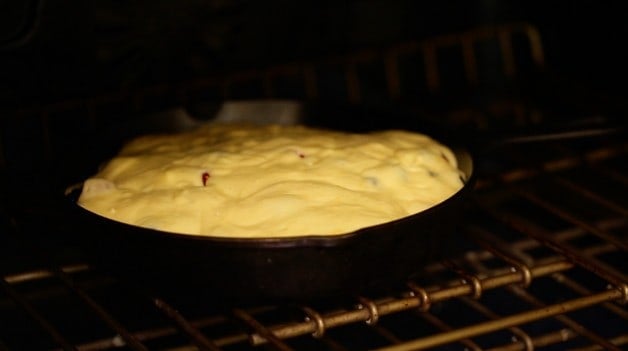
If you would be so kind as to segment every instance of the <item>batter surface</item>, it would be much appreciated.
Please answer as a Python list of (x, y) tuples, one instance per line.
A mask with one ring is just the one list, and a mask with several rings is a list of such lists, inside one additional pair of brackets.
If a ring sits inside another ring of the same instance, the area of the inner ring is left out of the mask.
[(95, 175), (85, 181), (79, 204), (88, 210), (120, 222), (170, 232), (226, 237), (271, 237), (340, 234), (407, 216), (429, 208), (448, 198), (463, 186), (455, 157), (451, 150), (425, 135), (395, 130), (364, 134), (353, 134), (295, 126), (251, 126), (219, 124), (206, 126), (192, 132), (169, 135), (156, 135), (141, 137), (130, 142)]

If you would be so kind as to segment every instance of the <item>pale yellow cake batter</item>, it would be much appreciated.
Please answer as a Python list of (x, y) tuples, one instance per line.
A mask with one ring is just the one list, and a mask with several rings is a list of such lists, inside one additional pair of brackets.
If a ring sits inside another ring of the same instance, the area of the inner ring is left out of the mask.
[(85, 181), (79, 204), (88, 210), (118, 221), (159, 230), (179, 233), (226, 237), (280, 237), (316, 234), (327, 235), (346, 233), (365, 227), (401, 218), (429, 208), (451, 196), (464, 185), (452, 151), (425, 135), (402, 131), (388, 131), (366, 134), (352, 134), (294, 126), (251, 126), (220, 124), (206, 126), (192, 132), (169, 135), (158, 135), (141, 137), (129, 143), (93, 177)]

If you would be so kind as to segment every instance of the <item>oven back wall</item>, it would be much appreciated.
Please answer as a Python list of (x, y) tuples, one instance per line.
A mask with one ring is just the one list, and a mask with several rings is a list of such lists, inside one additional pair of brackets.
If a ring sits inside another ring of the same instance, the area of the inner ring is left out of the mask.
[(529, 21), (541, 29), (551, 67), (568, 75), (579, 78), (589, 84), (605, 90), (611, 82), (613, 89), (626, 89), (616, 71), (623, 66), (619, 49), (627, 33), (625, 23), (617, 6), (588, 0), (554, 2), (551, 7), (542, 1), (459, 1), (431, 2), (366, 0), (320, 1), (312, 2), (225, 0), (145, 1), (129, 2), (103, 1), (98, 2), (30, 0), (26, 1), (3, 1), (0, 13), (0, 106), (22, 106), (145, 86), (157, 83), (174, 82), (220, 73), (300, 60), (307, 60), (410, 40), (417, 40), (445, 33), (455, 32), (476, 26), (515, 21)]

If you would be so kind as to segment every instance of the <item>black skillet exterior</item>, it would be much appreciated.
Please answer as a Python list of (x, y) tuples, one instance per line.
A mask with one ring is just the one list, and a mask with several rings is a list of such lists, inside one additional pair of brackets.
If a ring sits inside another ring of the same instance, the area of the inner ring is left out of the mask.
[(93, 265), (147, 289), (157, 295), (179, 295), (183, 291), (190, 295), (240, 302), (254, 302), (278, 300), (299, 301), (374, 292), (389, 286), (402, 283), (428, 262), (457, 253), (455, 226), (463, 212), (461, 208), (474, 183), (472, 158), (467, 151), (457, 152), (461, 169), (469, 178), (464, 187), (456, 194), (438, 205), (423, 212), (395, 221), (362, 229), (349, 234), (337, 236), (316, 236), (269, 239), (230, 239), (174, 234), (142, 228), (113, 221), (84, 210), (75, 203), (80, 191), (76, 190), (68, 196), (73, 218), (78, 221), (77, 240)]

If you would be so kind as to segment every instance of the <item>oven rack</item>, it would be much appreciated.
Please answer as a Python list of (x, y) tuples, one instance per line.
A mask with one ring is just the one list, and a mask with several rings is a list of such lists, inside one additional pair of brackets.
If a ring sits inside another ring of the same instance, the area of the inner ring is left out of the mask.
[[(230, 309), (198, 315), (198, 304), (193, 308), (156, 297), (138, 294), (124, 310), (108, 307), (107, 296), (98, 292), (105, 287), (120, 284), (113, 278), (92, 270), (84, 263), (2, 276), (0, 283), (0, 309), (20, 310), (41, 330), (51, 346), (46, 349), (85, 350), (144, 350), (153, 348), (167, 350), (238, 350), (263, 348), (281, 350), (345, 350), (368, 349), (395, 350), (435, 349), (478, 350), (531, 350), (545, 347), (578, 350), (618, 350), (628, 346), (628, 282), (626, 262), (628, 218), (626, 162), (628, 158), (628, 145), (620, 138), (609, 145), (581, 148), (561, 143), (545, 148), (541, 161), (530, 162), (530, 150), (507, 150), (507, 159), (516, 161), (514, 167), (479, 180), (476, 205), (468, 222), (460, 231), (471, 247), (463, 256), (427, 267), (425, 276), (416, 277), (403, 288), (387, 296), (363, 296), (331, 305), (314, 301), (307, 305), (273, 305)], [(72, 324), (82, 321), (70, 319), (70, 325), (52, 322), (60, 317), (50, 315), (48, 304), (53, 304), (60, 296), (68, 296), (86, 309), (88, 314), (107, 330), (98, 336), (72, 335)], [(157, 325), (138, 325), (127, 315), (144, 303), (165, 320)], [(12, 335), (8, 335), (0, 330), (0, 346), (10, 350)], [(119, 286), (129, 294), (135, 296), (129, 286)]]
[[(432, 100), (446, 100), (448, 111), (455, 98), (448, 95), (454, 92), (473, 92), (480, 88), (485, 95), (490, 89), (482, 88), (492, 76), (498, 75), (501, 84), (506, 84), (510, 90), (516, 90), (508, 97), (517, 99), (522, 77), (548, 74), (541, 34), (537, 26), (524, 22), (512, 22), (468, 29), (464, 31), (439, 35), (424, 39), (396, 43), (388, 47), (364, 49), (359, 51), (311, 60), (299, 61), (230, 72), (223, 72), (182, 82), (158, 84), (86, 97), (69, 98), (64, 100), (12, 109), (8, 113), (18, 118), (37, 117), (42, 119), (41, 123), (47, 125), (58, 115), (79, 113), (90, 122), (109, 118), (109, 108), (115, 108), (115, 112), (136, 114), (178, 106), (184, 106), (217, 101), (251, 99), (290, 99), (302, 101), (338, 101), (354, 105), (368, 105), (374, 101), (383, 102), (387, 107), (392, 102), (428, 105)], [(517, 123), (533, 122), (538, 116), (530, 116), (521, 102), (509, 100), (505, 102), (494, 102), (490, 109), (505, 110), (514, 115)], [(486, 73), (487, 58), (483, 56), (487, 50), (496, 57), (491, 71)], [(471, 117), (484, 120), (478, 124), (486, 123), (487, 115), (475, 114)], [(457, 74), (451, 77), (447, 70), (455, 70)]]

